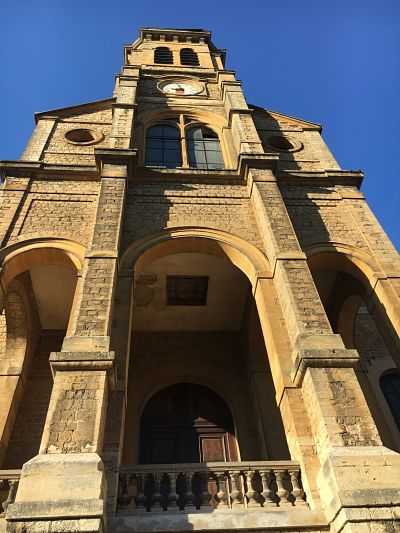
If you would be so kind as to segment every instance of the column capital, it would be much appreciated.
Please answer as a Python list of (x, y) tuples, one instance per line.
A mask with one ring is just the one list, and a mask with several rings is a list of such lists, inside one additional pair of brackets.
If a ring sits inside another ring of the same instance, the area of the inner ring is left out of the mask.
[(108, 378), (109, 388), (114, 391), (116, 378), (115, 373), (115, 352), (111, 351), (105, 352), (89, 352), (52, 352), (50, 355), (49, 361), (53, 377), (55, 377), (56, 373), (61, 371), (106, 371)]

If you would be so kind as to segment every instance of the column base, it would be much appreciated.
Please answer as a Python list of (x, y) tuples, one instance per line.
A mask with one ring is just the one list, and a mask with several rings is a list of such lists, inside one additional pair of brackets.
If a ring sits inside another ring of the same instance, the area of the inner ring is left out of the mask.
[(105, 481), (103, 464), (99, 456), (93, 452), (85, 454), (57, 454), (39, 455), (27, 462), (23, 467), (15, 502), (8, 507), (6, 515), (7, 525), (7, 533), (64, 533), (68, 532), (95, 533), (100, 533), (104, 531), (104, 507)]
[(372, 533), (395, 533), (400, 531), (400, 506), (392, 507), (351, 508), (342, 508), (338, 515), (332, 523), (332, 528), (334, 532), (341, 533)]
[[(370, 532), (371, 529), (361, 529), (361, 524), (368, 524), (386, 522), (392, 527), (398, 527), (398, 523), (400, 508), (400, 454), (382, 446), (354, 447), (338, 447), (330, 449), (317, 477), (317, 481), (322, 500), (327, 517), (335, 533), (359, 533)], [(381, 531), (393, 531), (389, 528)], [(379, 528), (373, 531), (381, 532)]]

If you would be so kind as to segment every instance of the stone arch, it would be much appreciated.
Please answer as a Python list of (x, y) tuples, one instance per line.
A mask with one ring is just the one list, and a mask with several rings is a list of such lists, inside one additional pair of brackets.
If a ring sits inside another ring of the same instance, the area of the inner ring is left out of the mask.
[[(50, 268), (54, 266), (66, 268), (71, 271), (71, 279), (80, 272), (84, 254), (83, 246), (69, 240), (40, 238), (18, 242), (4, 248), (0, 253), (0, 259), (2, 266), (0, 273), (0, 310), (5, 309), (3, 317), (0, 321), (2, 326), (7, 328), (3, 359), (0, 376), (0, 389), (5, 391), (0, 400), (0, 462), (5, 461), (6, 466), (9, 459), (9, 454), (18, 433), (18, 428), (23, 427), (20, 417), (24, 405), (32, 404), (31, 394), (33, 389), (42, 378), (40, 369), (36, 371), (37, 365), (31, 364), (39, 352), (41, 364), (46, 365), (46, 390), (51, 391), (52, 377), (46, 362), (50, 351), (57, 351), (62, 332), (57, 333), (58, 337), (52, 346), (45, 347), (41, 344), (42, 330), (37, 302), (31, 275), (34, 270), (38, 273), (41, 267)], [(47, 408), (44, 403), (41, 407), (44, 420)], [(67, 322), (70, 311), (69, 306), (64, 313)], [(10, 464), (19, 465), (19, 461), (13, 459)], [(40, 437), (38, 429), (37, 448), (39, 448)], [(71, 285), (69, 295), (73, 296), (73, 285)], [(47, 275), (48, 271), (42, 271), (42, 277)], [(52, 302), (50, 293), (48, 301)], [(50, 334), (42, 338), (48, 339)], [(37, 395), (41, 393), (37, 387)], [(36, 381), (32, 381), (33, 374)]]
[(386, 368), (400, 364), (400, 346), (396, 328), (398, 328), (398, 303), (390, 282), (372, 256), (364, 251), (348, 245), (336, 244), (324, 244), (311, 247), (307, 249), (308, 262), (333, 330), (341, 336), (346, 348), (357, 349), (360, 359), (356, 372), (357, 378), (384, 445), (392, 449), (400, 449), (400, 434), (391, 420), (389, 411), (383, 400), (383, 396), (379, 386), (379, 377)]
[(222, 115), (198, 108), (189, 106), (184, 107), (177, 105), (172, 105), (167, 108), (153, 109), (139, 114), (138, 119), (141, 123), (145, 131), (146, 129), (158, 121), (167, 119), (177, 114), (187, 114), (194, 118), (197, 121), (212, 128), (216, 128), (217, 132), (222, 132), (223, 128), (228, 127), (228, 123), (226, 117)]
[(259, 277), (271, 278), (272, 275), (267, 257), (256, 247), (239, 237), (223, 231), (209, 228), (185, 227), (181, 228), (173, 228), (149, 234), (133, 243), (125, 252), (121, 258), (120, 265), (121, 272), (127, 274), (133, 271), (137, 274), (146, 264), (165, 255), (188, 252), (204, 253), (218, 257), (230, 262), (243, 272), (250, 282), (254, 292)]
[[(181, 425), (195, 433), (191, 436), (200, 445), (199, 432), (205, 437), (209, 437), (210, 427), (204, 428), (204, 421), (207, 420), (207, 425), (214, 429), (218, 426), (220, 431), (225, 432), (225, 437), (229, 436), (226, 442), (226, 452), (229, 457), (229, 450), (234, 456), (230, 460), (239, 460), (239, 450), (233, 413), (230, 407), (220, 393), (219, 388), (206, 386), (198, 380), (184, 379), (160, 388), (146, 402), (140, 416), (140, 449), (139, 458), (143, 456), (143, 452), (147, 455), (146, 450), (152, 439), (152, 435), (147, 434), (147, 440), (146, 436), (145, 421), (149, 422), (149, 407), (163, 413), (165, 406), (158, 400), (166, 394), (169, 399), (177, 393), (181, 400), (178, 404), (178, 409), (172, 408), (170, 412), (175, 420), (163, 416), (162, 421), (156, 421), (157, 431), (160, 436), (171, 431), (172, 426), (180, 434)], [(200, 457), (195, 457), (200, 451), (201, 446), (197, 446), (195, 442), (185, 440), (188, 446), (181, 447), (187, 448), (186, 453), (181, 449), (179, 455), (189, 453), (192, 457), (177, 457), (167, 462), (199, 462)], [(199, 396), (207, 398), (209, 408), (204, 412), (202, 408), (198, 411), (199, 406), (197, 400)], [(197, 411), (197, 415), (205, 417), (195, 431), (196, 424), (195, 418), (191, 416)], [(186, 415), (181, 419), (181, 409), (186, 411)], [(177, 423), (175, 416), (178, 416), (181, 423)], [(152, 426), (151, 433), (156, 429)], [(148, 461), (152, 463), (156, 461)]]
[(3, 283), (9, 284), (16, 276), (32, 267), (46, 264), (50, 264), (68, 266), (78, 271), (81, 269), (84, 257), (85, 249), (82, 245), (72, 241), (59, 239), (37, 239), (27, 240), (3, 248), (0, 253), (0, 261), (2, 264), (2, 270), (1, 275)]
[(0, 292), (0, 311), (4, 308), (6, 294), (10, 285), (15, 278), (24, 272), (34, 267), (46, 265), (53, 265), (64, 266), (72, 269), (79, 274), (83, 264), (85, 249), (82, 245), (72, 241), (62, 239), (42, 238), (40, 239), (29, 239), (3, 248), (0, 252), (0, 263), (2, 266), (0, 273), (0, 286), (2, 289)]
[[(364, 251), (349, 245), (331, 243), (311, 246), (305, 250), (308, 259), (308, 263), (311, 270), (329, 268), (344, 272), (356, 280), (360, 284), (357, 290), (358, 296), (362, 296), (367, 306), (371, 311), (390, 342), (395, 348), (396, 352), (400, 352), (400, 301), (390, 281), (371, 255)], [(352, 305), (352, 311), (353, 315), (352, 319), (354, 322), (357, 306)], [(400, 365), (400, 357), (397, 364)]]
[[(236, 431), (236, 415), (234, 403), (228, 392), (215, 381), (202, 376), (187, 374), (189, 375), (185, 375), (185, 381), (204, 386), (213, 391), (221, 397), (227, 405), (231, 411)], [(163, 389), (173, 385), (179, 384), (183, 382), (183, 376), (174, 376), (161, 380), (157, 380), (153, 386), (149, 387), (145, 394), (142, 397), (140, 405), (138, 409), (139, 420), (143, 413), (145, 407), (152, 397)]]
[[(270, 400), (275, 404), (275, 398), (280, 398), (284, 385), (293, 386), (290, 376), (291, 363), (290, 356), (283, 338), (288, 333), (284, 329), (282, 315), (268, 260), (264, 253), (244, 239), (221, 230), (195, 226), (172, 228), (151, 233), (137, 240), (125, 251), (120, 260), (119, 276), (126, 281), (133, 276), (137, 279), (146, 267), (155, 261), (169, 255), (185, 253), (204, 254), (214, 256), (237, 268), (249, 282), (254, 299), (254, 311), (258, 313), (260, 324), (260, 333), (265, 349), (265, 364), (269, 362), (272, 379), (269, 383), (272, 391)], [(250, 456), (246, 418), (233, 397), (231, 401), (222, 388), (221, 395), (229, 406), (234, 416), (238, 441), (246, 441), (246, 454)], [(158, 384), (146, 391), (139, 392), (137, 388), (132, 394), (134, 401), (136, 418), (139, 412), (138, 401), (142, 410), (144, 403), (159, 387), (167, 385), (161, 379), (162, 385)], [(126, 453), (137, 445), (137, 439), (133, 436), (138, 428), (132, 427), (126, 440)], [(217, 391), (221, 390), (210, 382), (202, 382), (192, 372), (190, 377), (191, 382), (198, 382)], [(176, 380), (169, 374), (170, 384), (183, 381), (180, 373)], [(267, 438), (267, 430), (265, 425), (263, 439)], [(254, 417), (260, 416), (255, 408)], [(282, 422), (278, 410), (276, 416)], [(232, 395), (232, 391), (227, 387), (227, 392)], [(284, 453), (290, 454), (285, 446)], [(183, 376), (185, 380), (190, 378)], [(242, 404), (246, 405), (245, 399)]]

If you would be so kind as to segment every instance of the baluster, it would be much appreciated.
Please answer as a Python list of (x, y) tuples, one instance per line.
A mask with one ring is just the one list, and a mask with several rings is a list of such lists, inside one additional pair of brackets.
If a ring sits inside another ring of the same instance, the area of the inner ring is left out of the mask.
[(123, 475), (120, 475), (121, 487), (121, 493), (119, 497), (117, 498), (118, 508), (120, 510), (124, 510), (128, 509), (131, 502), (132, 498), (129, 494), (128, 489), (128, 484), (130, 479), (130, 475), (125, 474), (121, 474)]
[(201, 485), (201, 507), (208, 508), (206, 507), (211, 507), (211, 502), (212, 496), (209, 492), (208, 484), (209, 478), (209, 472), (202, 472), (200, 473)]
[(152, 502), (152, 505), (151, 510), (158, 511), (163, 510), (161, 503), (162, 499), (162, 496), (160, 490), (161, 478), (162, 474), (158, 472), (154, 474), (154, 489), (155, 491), (151, 498)]
[(176, 482), (178, 475), (177, 473), (169, 473), (170, 487), (170, 491), (168, 497), (168, 507), (172, 507), (172, 510), (177, 510), (178, 506), (177, 504), (178, 496), (177, 492), (176, 491)]
[(240, 471), (231, 471), (230, 476), (232, 485), (232, 489), (230, 493), (231, 504), (232, 508), (241, 507), (243, 506), (243, 496), (240, 485), (240, 481), (239, 477), (240, 475)]
[(185, 500), (184, 505), (184, 509), (188, 512), (192, 511), (196, 509), (195, 500), (195, 496), (192, 490), (192, 481), (194, 474), (194, 472), (186, 472), (185, 477), (185, 493), (184, 498)]
[(217, 472), (216, 474), (217, 478), (217, 490), (218, 490), (216, 494), (218, 501), (218, 509), (222, 509), (227, 508), (229, 507), (228, 503), (227, 486), (227, 477), (225, 473), (221, 472)]
[(260, 497), (259, 496), (258, 492), (254, 490), (253, 485), (253, 480), (255, 473), (254, 471), (250, 470), (246, 472), (247, 491), (246, 493), (247, 503), (247, 507), (250, 508), (259, 507), (260, 505), (256, 499), (256, 498)]
[(137, 493), (134, 499), (135, 500), (136, 508), (136, 512), (141, 513), (147, 512), (146, 505), (147, 498), (144, 492), (144, 486), (146, 478), (146, 474), (136, 474), (137, 489)]
[(274, 493), (270, 488), (268, 482), (268, 476), (269, 472), (267, 471), (260, 471), (260, 474), (262, 483), (262, 487), (263, 489), (261, 495), (264, 499), (263, 507), (274, 507), (277, 505), (275, 500), (274, 499)]
[(279, 506), (283, 506), (292, 505), (290, 501), (288, 499), (289, 492), (284, 488), (283, 483), (283, 471), (278, 470), (274, 472), (276, 473), (275, 474), (277, 486), (277, 494), (280, 499), (279, 504)]
[(300, 487), (299, 482), (299, 476), (300, 472), (296, 470), (289, 470), (292, 486), (292, 491), (291, 493), (294, 498), (294, 505), (308, 505), (306, 501), (304, 499), (304, 492), (302, 488)]
[(7, 509), (10, 504), (14, 503), (19, 482), (19, 480), (14, 479), (8, 480), (8, 482), (9, 488), (7, 498), (2, 504), (3, 511), (6, 513)]

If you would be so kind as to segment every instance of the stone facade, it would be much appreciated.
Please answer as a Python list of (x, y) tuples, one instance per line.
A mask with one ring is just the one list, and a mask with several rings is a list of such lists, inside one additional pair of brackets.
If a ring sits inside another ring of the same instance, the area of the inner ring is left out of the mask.
[[(341, 169), (322, 139), (319, 125), (247, 104), (234, 72), (224, 69), (225, 53), (213, 45), (209, 31), (147, 29), (124, 52), (124, 64), (111, 99), (38, 114), (36, 128), (20, 161), (1, 161), (4, 180), (0, 190), (0, 495), (4, 511), (0, 516), (0, 530), (12, 533), (240, 530), (281, 533), (384, 533), (400, 531), (400, 418), (384, 390), (383, 377), (399, 381), (400, 265), (398, 254), (374, 217), (359, 190), (362, 173)], [(190, 408), (203, 412), (191, 421), (199, 447), (188, 450), (199, 459), (193, 463), (180, 460), (191, 446), (173, 421), (179, 410)], [(218, 414), (189, 394), (192, 386), (208, 398), (217, 393), (234, 423), (231, 429), (217, 424)], [(167, 394), (159, 406), (162, 425), (146, 426), (147, 407), (159, 393)], [(176, 406), (167, 391), (182, 385), (192, 404)], [(211, 162), (216, 150), (223, 165)], [(143, 462), (144, 452), (154, 460)]]

